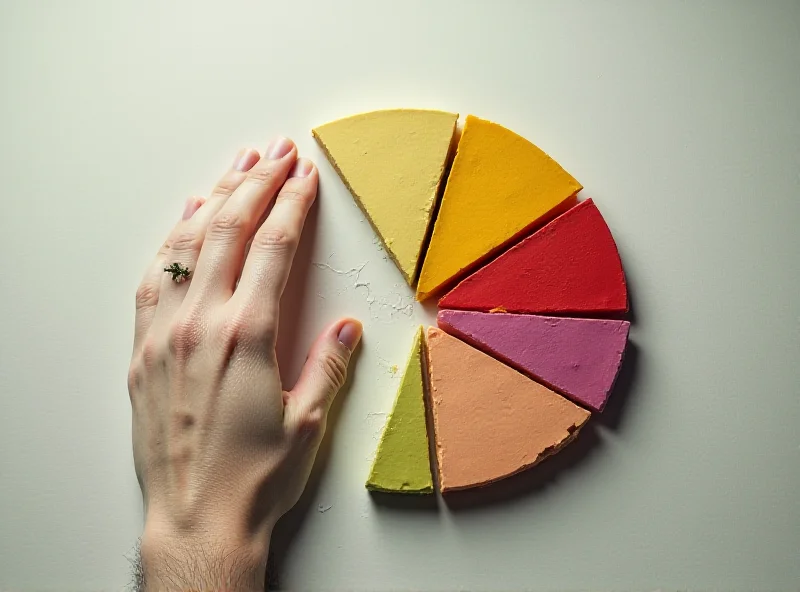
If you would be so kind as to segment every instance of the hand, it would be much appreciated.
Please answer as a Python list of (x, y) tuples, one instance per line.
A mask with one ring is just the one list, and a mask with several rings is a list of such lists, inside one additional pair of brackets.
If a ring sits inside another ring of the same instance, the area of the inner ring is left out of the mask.
[[(312, 346), (298, 382), (291, 391), (283, 391), (275, 352), (280, 300), (307, 213), (317, 195), (318, 171), (310, 161), (297, 158), (296, 146), (282, 137), (271, 144), (262, 159), (255, 150), (242, 150), (207, 200), (192, 198), (139, 287), (133, 355), (128, 380), (133, 416), (133, 447), (136, 472), (143, 495), (146, 517), (140, 550), (145, 590), (201, 589), (230, 590), (263, 589), (270, 535), (276, 520), (297, 502), (308, 478), (324, 429), (330, 403), (344, 382), (350, 356), (362, 336), (360, 322), (344, 318), (327, 327)], [(163, 269), (177, 263), (191, 271), (185, 281), (177, 282)]]

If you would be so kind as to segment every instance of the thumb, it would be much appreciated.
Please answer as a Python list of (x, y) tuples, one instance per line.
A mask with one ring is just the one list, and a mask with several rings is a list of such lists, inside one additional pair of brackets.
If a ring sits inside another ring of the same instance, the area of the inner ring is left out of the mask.
[(347, 371), (352, 353), (360, 341), (363, 328), (361, 323), (355, 319), (345, 318), (334, 323), (322, 331), (313, 344), (295, 387), (290, 391), (288, 404), (292, 404), (308, 413), (325, 415), (333, 400), (347, 378)]

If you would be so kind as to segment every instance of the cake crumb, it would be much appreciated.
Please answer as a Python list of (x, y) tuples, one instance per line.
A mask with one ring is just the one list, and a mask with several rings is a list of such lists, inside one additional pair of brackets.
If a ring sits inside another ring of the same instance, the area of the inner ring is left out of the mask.
[[(370, 318), (385, 323), (391, 323), (400, 315), (412, 317), (414, 303), (413, 296), (402, 295), (397, 292), (382, 294), (374, 289), (370, 280), (362, 278), (368, 262), (365, 262), (358, 266), (345, 269), (335, 267), (330, 263), (335, 253), (331, 253), (326, 261), (312, 263), (316, 268), (330, 272), (349, 281), (337, 291), (337, 295), (349, 290), (361, 292), (369, 309)], [(320, 293), (320, 298), (325, 298)]]

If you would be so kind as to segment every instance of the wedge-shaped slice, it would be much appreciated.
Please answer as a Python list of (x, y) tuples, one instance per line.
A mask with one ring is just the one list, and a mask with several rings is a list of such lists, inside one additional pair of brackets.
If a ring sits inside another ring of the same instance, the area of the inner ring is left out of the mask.
[(448, 180), (428, 251), (423, 264), (417, 289), (417, 299), (422, 300), (439, 293), (450, 284), (484, 260), (550, 217), (581, 189), (581, 185), (557, 163), (532, 143), (501, 126), (472, 116), (468, 116)]
[(482, 352), (432, 326), (428, 331), (428, 352), (432, 405), (440, 485), (442, 493), (488, 484), (531, 467), (569, 443), (588, 419), (590, 413), (559, 395)]
[(424, 386), (422, 370), (422, 327), (417, 333), (407, 366), (399, 388), (393, 409), (387, 420), (366, 485), (367, 489), (386, 492), (411, 493), (433, 493), (433, 486), (430, 465), (424, 402)]
[(327, 123), (311, 131), (379, 236), (388, 252), (409, 284), (413, 285), (429, 223), (436, 201), (458, 115), (441, 111), (400, 109), (370, 112)]
[(518, 369), (550, 387), (564, 394), (575, 402), (598, 412), (605, 406), (621, 365), (631, 323), (621, 320), (586, 319), (448, 310), (441, 310), (438, 315), (438, 324), (442, 329)]
[(627, 288), (622, 266), (615, 242), (607, 225), (592, 200), (588, 199), (575, 206), (461, 282), (439, 301), (440, 308), (488, 311), (498, 310), (517, 313), (594, 314), (625, 313), (628, 308)]

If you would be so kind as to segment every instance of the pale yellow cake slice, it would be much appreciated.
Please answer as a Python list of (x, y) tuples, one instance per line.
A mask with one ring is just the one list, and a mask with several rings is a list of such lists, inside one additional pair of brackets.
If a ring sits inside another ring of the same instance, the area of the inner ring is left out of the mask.
[(311, 131), (381, 239), (387, 251), (409, 284), (414, 284), (428, 228), (447, 161), (448, 153), (458, 118), (457, 114), (432, 110), (397, 109), (369, 112), (330, 122)]

